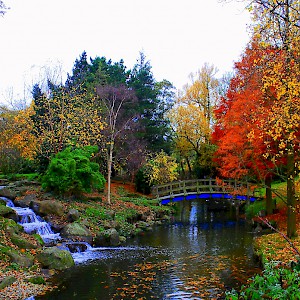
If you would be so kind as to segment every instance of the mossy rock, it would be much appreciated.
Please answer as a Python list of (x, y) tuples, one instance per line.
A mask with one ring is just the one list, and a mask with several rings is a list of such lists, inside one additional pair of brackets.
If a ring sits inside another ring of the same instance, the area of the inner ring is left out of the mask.
[(13, 284), (17, 279), (13, 276), (7, 276), (9, 277), (5, 277), (0, 283), (0, 290), (4, 289), (4, 288)]
[(85, 225), (80, 224), (75, 222), (74, 222), (65, 226), (61, 232), (60, 233), (62, 237), (69, 239), (77, 240), (78, 239), (82, 241), (87, 241), (85, 242), (91, 243), (92, 239), (92, 234)]
[(30, 208), (36, 213), (43, 216), (48, 215), (52, 215), (63, 216), (64, 212), (64, 208), (62, 204), (58, 201), (50, 200), (45, 200), (43, 201), (31, 201)]
[(38, 243), (39, 245), (43, 246), (45, 243), (40, 235), (35, 233), (36, 234), (32, 234), (32, 235)]
[(6, 232), (10, 234), (16, 233), (17, 234), (24, 231), (24, 228), (19, 224), (14, 221), (15, 220), (9, 219), (3, 219), (1, 223), (0, 224), (1, 224), (0, 228)]
[(5, 245), (1, 244), (0, 245), (0, 253), (3, 254), (7, 254), (7, 253), (11, 248)]
[(70, 222), (74, 222), (78, 220), (79, 220), (80, 216), (80, 214), (78, 210), (76, 209), (70, 209), (67, 215), (67, 220)]
[(15, 234), (11, 234), (11, 242), (15, 245), (22, 249), (36, 249), (37, 247), (36, 245), (32, 243), (28, 240), (19, 235)]
[(12, 263), (16, 263), (22, 267), (30, 267), (33, 265), (34, 259), (32, 255), (26, 254), (23, 255), (16, 251), (12, 249), (11, 249), (5, 253), (9, 256), (10, 260)]
[(27, 278), (26, 281), (34, 284), (46, 284), (45, 279), (41, 276), (35, 276), (33, 277)]
[(62, 250), (57, 247), (51, 247), (46, 249), (40, 253), (36, 256), (36, 259), (41, 263), (42, 267), (52, 269), (61, 270), (66, 269), (75, 265), (73, 258), (70, 252), (66, 250)]
[(10, 215), (16, 215), (16, 213), (12, 208), (2, 204), (0, 204), (0, 216), (6, 217)]
[(94, 240), (94, 244), (97, 246), (116, 246), (120, 245), (120, 238), (119, 234), (116, 229), (112, 228), (111, 228), (98, 233)]

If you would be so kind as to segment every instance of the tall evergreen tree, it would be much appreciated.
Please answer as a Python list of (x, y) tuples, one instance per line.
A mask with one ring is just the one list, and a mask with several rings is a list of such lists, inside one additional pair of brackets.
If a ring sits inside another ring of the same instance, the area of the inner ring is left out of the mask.
[[(129, 81), (129, 86), (134, 89), (135, 92), (138, 99), (137, 109), (139, 114), (138, 121), (140, 122), (143, 129), (140, 133), (140, 137), (146, 141), (150, 150), (157, 152), (166, 147), (165, 143), (167, 139), (166, 130), (168, 128), (164, 116), (165, 108), (161, 100), (166, 100), (162, 93), (163, 87), (167, 87), (166, 83), (161, 83), (161, 87), (156, 83), (151, 70), (152, 68), (149, 61), (147, 61), (145, 55), (141, 51), (139, 59), (133, 69)], [(168, 87), (172, 96), (171, 85), (170, 83)]]

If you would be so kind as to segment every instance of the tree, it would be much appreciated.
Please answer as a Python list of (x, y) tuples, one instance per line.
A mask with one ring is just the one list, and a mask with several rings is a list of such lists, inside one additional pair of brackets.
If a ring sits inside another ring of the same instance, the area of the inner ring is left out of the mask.
[(280, 148), (275, 160), (286, 157), (287, 177), (288, 226), (287, 231), (288, 238), (296, 234), (296, 215), (295, 178), (298, 172), (298, 158), (299, 106), (300, 91), (299, 84), (300, 65), (299, 61), (300, 49), (299, 21), (300, 17), (300, 3), (296, 0), (287, 0), (283, 1), (271, 0), (254, 0), (251, 7), (255, 23), (254, 32), (260, 41), (262, 47), (267, 47), (272, 46), (275, 50), (269, 58), (262, 81), (264, 82), (263, 89), (265, 96), (262, 102), (262, 109), (267, 101), (273, 103), (268, 111), (263, 111), (266, 117), (264, 122), (261, 123), (261, 127), (269, 129), (264, 133), (273, 141), (279, 141)]
[(107, 155), (107, 173), (108, 191), (107, 195), (108, 203), (111, 204), (111, 179), (113, 160), (113, 155), (115, 143), (117, 138), (127, 129), (134, 123), (135, 112), (133, 108), (136, 102), (136, 98), (134, 92), (123, 85), (115, 87), (115, 86), (108, 85), (106, 86), (101, 86), (97, 87), (97, 94), (99, 98), (101, 104), (105, 107), (106, 121), (108, 125), (107, 131), (106, 135), (108, 148)]
[(34, 125), (33, 130), (39, 146), (38, 150), (40, 163), (44, 166), (40, 171), (45, 171), (52, 155), (58, 153), (68, 146), (72, 145), (76, 146), (97, 145), (102, 138), (102, 132), (104, 125), (95, 98), (90, 98), (83, 94), (78, 94), (76, 90), (54, 85), (49, 82), (49, 90), (51, 91), (48, 96), (42, 92), (38, 85), (35, 85), (33, 89), (33, 107), (34, 113), (31, 117)]
[(217, 90), (219, 82), (215, 77), (217, 70), (214, 66), (209, 64), (205, 63), (201, 69), (195, 74), (190, 75), (192, 83), (191, 85), (186, 85), (183, 92), (181, 99), (183, 102), (196, 104), (203, 112), (209, 124), (211, 124), (213, 115), (212, 113), (217, 97)]
[[(262, 80), (265, 67), (272, 49), (267, 49), (261, 48), (257, 42), (253, 41), (247, 48), (244, 53), (240, 62), (235, 63), (235, 75), (232, 79), (226, 95), (222, 97), (215, 111), (216, 121), (213, 136), (213, 140), (218, 147), (215, 154), (215, 158), (219, 167), (218, 169), (222, 177), (241, 179), (245, 178), (250, 179), (257, 179), (265, 183), (267, 190), (267, 202), (266, 209), (268, 214), (272, 214), (274, 205), (269, 191), (271, 177), (280, 174), (276, 171), (280, 169), (284, 162), (282, 159), (276, 162), (265, 155), (267, 152), (272, 153), (277, 153), (278, 146), (275, 142), (269, 143), (269, 149), (266, 144), (268, 138), (264, 132), (266, 128), (261, 128), (261, 120), (265, 119), (265, 114), (261, 114), (262, 110), (262, 100), (265, 96), (262, 88), (263, 84)], [(264, 102), (264, 110), (268, 110), (270, 105)]]
[[(214, 149), (214, 145), (211, 145), (211, 127), (213, 123), (213, 109), (216, 103), (218, 90), (219, 81), (215, 77), (217, 70), (214, 66), (206, 64), (195, 74), (191, 74), (191, 84), (187, 84), (179, 95), (177, 102), (171, 111), (170, 116), (171, 123), (175, 134), (175, 147), (180, 156), (184, 158), (188, 166), (190, 175), (192, 170), (190, 158), (194, 160), (194, 171), (197, 177), (210, 176), (212, 175), (214, 167), (212, 160), (212, 156)], [(181, 163), (183, 166), (183, 159)]]
[(173, 93), (173, 86), (167, 81), (163, 81), (159, 83), (156, 83), (151, 70), (152, 68), (149, 61), (147, 61), (144, 53), (140, 53), (140, 56), (132, 71), (131, 71), (128, 83), (129, 87), (133, 89), (138, 100), (136, 106), (138, 115), (137, 116), (137, 120), (139, 123), (141, 128), (138, 133), (139, 137), (145, 141), (149, 150), (153, 152), (158, 152), (162, 149), (169, 148), (170, 139), (169, 136), (169, 128), (168, 121), (164, 116), (166, 109), (170, 104)]
[(211, 131), (208, 122), (208, 120), (201, 109), (194, 103), (190, 103), (186, 105), (179, 104), (173, 107), (169, 114), (169, 118), (175, 135), (175, 149), (186, 159), (190, 173), (191, 171), (190, 161), (189, 157), (195, 157), (194, 160), (196, 163), (204, 154), (205, 145), (209, 139), (210, 141), (210, 135)]
[(32, 113), (32, 108), (30, 107), (23, 110), (12, 110), (5, 107), (1, 107), (0, 117), (0, 131), (1, 135), (0, 142), (0, 152), (1, 160), (0, 167), (2, 172), (7, 173), (12, 173), (20, 171), (26, 162), (32, 161), (35, 155), (36, 147), (35, 138), (31, 132), (32, 130), (32, 123), (30, 117)]
[(150, 186), (156, 184), (162, 184), (171, 182), (177, 179), (178, 177), (178, 166), (175, 159), (172, 157), (168, 155), (163, 151), (160, 152), (154, 155), (154, 157), (150, 157), (144, 167), (145, 171), (144, 171), (147, 178)]

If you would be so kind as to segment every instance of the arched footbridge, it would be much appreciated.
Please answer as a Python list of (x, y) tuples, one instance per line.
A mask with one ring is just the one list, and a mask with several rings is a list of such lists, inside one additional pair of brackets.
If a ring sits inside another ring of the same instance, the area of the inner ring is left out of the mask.
[(258, 190), (256, 186), (247, 182), (242, 182), (234, 180), (227, 180), (205, 179), (199, 179), (197, 180), (189, 180), (172, 182), (167, 184), (157, 185), (152, 187), (152, 195), (156, 197), (160, 202), (162, 204), (167, 204), (171, 202), (175, 202), (184, 200), (201, 199), (225, 199), (234, 201), (245, 202), (243, 201), (253, 202), (260, 198), (257, 196)]

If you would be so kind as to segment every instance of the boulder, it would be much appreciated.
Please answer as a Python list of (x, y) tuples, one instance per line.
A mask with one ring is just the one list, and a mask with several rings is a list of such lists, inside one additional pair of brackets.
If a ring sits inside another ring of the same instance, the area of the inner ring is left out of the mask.
[(17, 252), (18, 251), (12, 250), (10, 250), (5, 253), (10, 257), (11, 262), (16, 263), (23, 267), (31, 267), (33, 264), (34, 260), (33, 256), (26, 254), (28, 255), (22, 255)]
[(0, 216), (8, 218), (15, 219), (17, 218), (15, 210), (12, 209), (12, 208), (5, 205), (0, 205)]
[(70, 223), (64, 227), (60, 233), (62, 237), (66, 238), (67, 239), (84, 241), (90, 243), (92, 242), (92, 234), (85, 225), (84, 225), (77, 223)]
[(17, 246), (22, 249), (36, 249), (37, 247), (37, 246), (21, 236), (14, 233), (12, 233), (10, 239), (11, 237), (11, 242)]
[(11, 188), (6, 187), (2, 189), (0, 189), (0, 195), (1, 197), (5, 197), (11, 200), (15, 200), (16, 197), (19, 196), (18, 190), (11, 189)]
[(110, 228), (112, 229), (108, 229), (101, 232), (95, 237), (94, 242), (95, 246), (116, 246), (120, 245), (120, 239), (119, 234), (115, 228)]
[(64, 214), (64, 210), (63, 206), (60, 202), (52, 200), (46, 200), (42, 201), (31, 201), (30, 207), (33, 211), (39, 215), (46, 216), (44, 215), (49, 215), (53, 214), (54, 215), (61, 216)]
[(69, 222), (73, 222), (79, 220), (80, 216), (80, 215), (78, 211), (79, 210), (74, 209), (70, 209), (67, 215), (67, 219)]
[(24, 231), (24, 228), (19, 224), (14, 221), (15, 220), (10, 219), (6, 219), (4, 223), (4, 228), (5, 232), (8, 232), (10, 234), (15, 234), (13, 233), (17, 234)]
[(15, 201), (15, 205), (17, 206), (21, 206), (19, 207), (25, 208), (30, 206), (31, 202), (36, 201), (37, 201), (37, 195), (35, 194), (29, 194), (27, 195), (26, 195), (22, 198), (20, 199), (16, 199)]
[(46, 284), (45, 279), (41, 276), (33, 276), (28, 278), (27, 279), (26, 277), (25, 282), (29, 282), (35, 284)]
[(17, 279), (13, 276), (8, 276), (4, 278), (0, 283), (0, 290), (4, 289), (4, 288), (13, 284)]
[(103, 223), (102, 222), (104, 228), (107, 229), (115, 228), (116, 229), (120, 229), (120, 225), (117, 221), (113, 220), (104, 220)]
[(66, 250), (62, 250), (57, 247), (51, 247), (46, 249), (37, 255), (36, 258), (41, 264), (43, 268), (53, 269), (60, 270), (66, 269), (71, 267), (75, 264), (70, 252)]
[(152, 231), (153, 229), (154, 221), (144, 222), (145, 221), (140, 221), (136, 223), (136, 228), (138, 228), (142, 230), (143, 231)]

